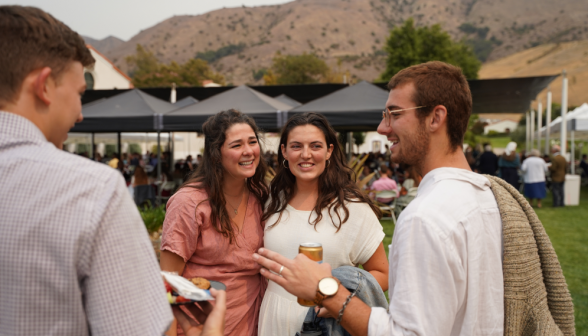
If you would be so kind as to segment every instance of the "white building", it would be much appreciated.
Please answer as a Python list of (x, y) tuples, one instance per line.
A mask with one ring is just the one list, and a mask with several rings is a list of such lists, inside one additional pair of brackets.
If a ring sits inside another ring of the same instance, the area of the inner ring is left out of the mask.
[(512, 131), (516, 130), (517, 126), (518, 126), (518, 122), (513, 120), (508, 119), (504, 119), (487, 125), (484, 128), (484, 134), (488, 134), (490, 131), (494, 131), (500, 133), (509, 133)]
[(130, 78), (119, 69), (109, 60), (103, 55), (90, 45), (86, 45), (96, 61), (93, 69), (84, 69), (84, 75), (86, 80), (87, 88), (96, 90), (113, 89), (131, 89), (133, 86)]
[(372, 152), (375, 153), (385, 153), (385, 145), (389, 143), (386, 136), (373, 131), (371, 132), (365, 132), (364, 142), (358, 149), (357, 144), (354, 148), (354, 152), (361, 153), (359, 154)]

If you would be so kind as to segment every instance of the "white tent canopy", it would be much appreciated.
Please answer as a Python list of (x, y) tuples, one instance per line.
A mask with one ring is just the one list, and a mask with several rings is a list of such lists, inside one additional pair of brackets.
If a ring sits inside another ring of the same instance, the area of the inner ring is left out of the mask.
[[(567, 121), (567, 132), (575, 131), (575, 140), (584, 140), (588, 139), (588, 104), (584, 103), (579, 107), (568, 113), (566, 117)], [(560, 115), (550, 123), (550, 137), (558, 137), (561, 130), (562, 119)], [(543, 138), (546, 134), (546, 126), (541, 128), (540, 133)]]

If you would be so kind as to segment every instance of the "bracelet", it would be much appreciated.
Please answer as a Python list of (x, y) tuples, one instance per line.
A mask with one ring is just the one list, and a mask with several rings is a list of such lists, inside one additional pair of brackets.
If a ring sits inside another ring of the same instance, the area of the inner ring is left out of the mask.
[(344, 310), (345, 310), (347, 305), (354, 296), (355, 296), (356, 292), (355, 290), (354, 292), (349, 295), (346, 300), (339, 313), (338, 317), (336, 321), (339, 325), (341, 321), (343, 316)]

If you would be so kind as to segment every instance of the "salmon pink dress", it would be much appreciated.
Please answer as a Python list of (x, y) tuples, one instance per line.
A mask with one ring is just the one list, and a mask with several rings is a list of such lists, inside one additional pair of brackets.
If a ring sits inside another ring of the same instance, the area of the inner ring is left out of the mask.
[[(210, 221), (211, 208), (207, 200), (208, 196), (205, 190), (186, 187), (181, 189), (168, 200), (163, 228), (161, 250), (169, 251), (182, 257), (186, 263), (182, 276), (187, 278), (198, 277), (219, 281), (227, 286), (227, 302), (225, 335), (235, 336), (240, 335), (257, 336), (259, 311), (267, 283), (259, 273), (260, 267), (252, 258), (252, 254), (263, 246), (263, 228), (261, 224), (262, 209), (256, 197), (250, 195), (247, 205), (245, 217), (241, 232), (236, 235), (236, 239), (231, 245), (228, 239), (217, 232)], [(183, 335), (181, 328), (178, 328), (178, 335)]]

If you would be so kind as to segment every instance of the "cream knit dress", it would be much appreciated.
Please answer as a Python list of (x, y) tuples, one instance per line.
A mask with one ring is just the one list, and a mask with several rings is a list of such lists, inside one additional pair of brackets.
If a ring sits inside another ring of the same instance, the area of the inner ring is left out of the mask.
[[(313, 221), (317, 214), (311, 211), (299, 211), (288, 205), (284, 211), (279, 223), (273, 227), (269, 227), (278, 220), (279, 214), (275, 214), (267, 220), (264, 236), (264, 246), (273, 251), (277, 252), (290, 259), (296, 257), (300, 243), (311, 242), (321, 243), (323, 247), (323, 261), (330, 264), (333, 269), (342, 266), (357, 266), (365, 263), (370, 259), (385, 236), (382, 226), (374, 213), (366, 203), (346, 203), (349, 210), (349, 219), (342, 226), (338, 233), (326, 209), (323, 212), (323, 219), (315, 227), (309, 223), (309, 215)], [(258, 327), (260, 336), (293, 336), (300, 330), (309, 308), (301, 306), (297, 303), (297, 298), (286, 291), (274, 282), (270, 281), (262, 302)], [(334, 220), (338, 223), (338, 217), (333, 213)], [(343, 211), (339, 215), (344, 218)]]

